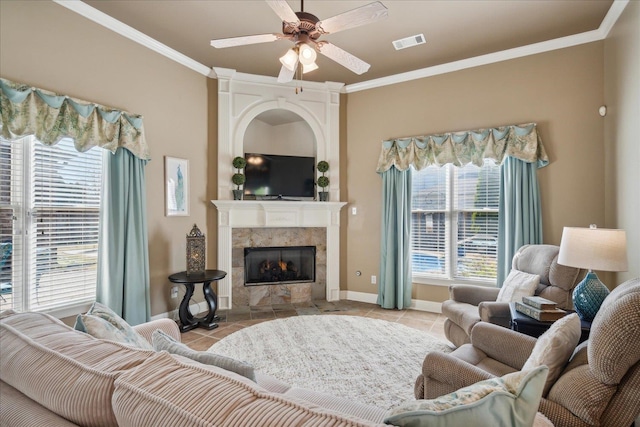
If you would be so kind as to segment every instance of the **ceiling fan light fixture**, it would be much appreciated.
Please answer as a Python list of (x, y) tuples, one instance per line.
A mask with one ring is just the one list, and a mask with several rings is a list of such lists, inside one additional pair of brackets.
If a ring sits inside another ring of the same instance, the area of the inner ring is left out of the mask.
[(286, 54), (279, 58), (279, 59), (283, 66), (284, 66), (290, 70), (290, 71), (294, 71), (298, 61), (298, 55), (294, 49), (292, 48), (287, 51)]
[(301, 43), (299, 46), (299, 58), (300, 62), (304, 65), (310, 65), (314, 63), (317, 58), (317, 54), (314, 48), (305, 43)]
[(314, 62), (308, 65), (304, 64), (302, 64), (303, 70), (303, 74), (313, 71), (319, 68), (317, 64)]

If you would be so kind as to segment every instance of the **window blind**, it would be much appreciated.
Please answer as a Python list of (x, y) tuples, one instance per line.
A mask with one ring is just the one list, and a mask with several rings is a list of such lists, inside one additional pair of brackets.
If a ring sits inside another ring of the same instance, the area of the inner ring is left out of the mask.
[(469, 164), (463, 167), (455, 167), (450, 164), (440, 167), (432, 166), (413, 172), (412, 205), (412, 270), (414, 275), (449, 279), (462, 278), (481, 280), (495, 279), (497, 272), (497, 249), (499, 190), (499, 166), (487, 159), (482, 167)]
[[(83, 153), (77, 152), (71, 139), (64, 139), (53, 146), (45, 146), (32, 139), (24, 143), (16, 142), (10, 143), (10, 154), (24, 157), (22, 171), (16, 170), (11, 173), (12, 194), (22, 193), (21, 203), (13, 207), (14, 216), (12, 236), (14, 242), (24, 242), (13, 251), (16, 257), (12, 263), (12, 294), (14, 307), (32, 310), (47, 310), (95, 300), (102, 164), (104, 150), (95, 147)], [(19, 268), (24, 274), (18, 274)]]
[(450, 244), (448, 236), (450, 217), (450, 196), (448, 190), (451, 184), (451, 176), (448, 165), (443, 167), (430, 166), (418, 172), (413, 171), (412, 198), (412, 221), (411, 228), (412, 250), (412, 269), (414, 273), (425, 274), (441, 277), (447, 277), (447, 254)]

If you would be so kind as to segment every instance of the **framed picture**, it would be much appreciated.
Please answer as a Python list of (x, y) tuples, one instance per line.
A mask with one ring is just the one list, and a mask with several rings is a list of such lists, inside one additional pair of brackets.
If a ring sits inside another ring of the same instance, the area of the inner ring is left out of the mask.
[(165, 198), (166, 216), (189, 216), (189, 164), (187, 159), (183, 159), (165, 156)]

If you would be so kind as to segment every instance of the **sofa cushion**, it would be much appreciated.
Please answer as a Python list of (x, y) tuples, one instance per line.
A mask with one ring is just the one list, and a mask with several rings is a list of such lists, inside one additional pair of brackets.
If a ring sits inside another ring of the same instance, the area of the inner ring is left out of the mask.
[(640, 362), (640, 277), (623, 283), (616, 287), (604, 301), (594, 319), (591, 326), (591, 332), (589, 337), (588, 354), (589, 363), (594, 375), (602, 382), (609, 385), (618, 385), (631, 366)]
[(530, 371), (521, 371), (479, 382), (450, 394), (431, 400), (418, 400), (405, 403), (391, 410), (385, 418), (385, 422), (397, 426), (415, 427), (423, 426), (436, 427), (472, 425), (478, 425), (478, 420), (482, 420), (483, 425), (508, 425), (516, 427), (528, 427), (532, 425), (537, 412), (548, 369), (544, 365)]
[[(554, 384), (549, 393), (548, 399), (564, 407), (590, 425), (598, 425), (603, 412), (617, 388), (615, 385), (607, 385), (601, 382), (594, 376), (593, 372), (588, 365), (581, 365), (564, 373)], [(575, 393), (578, 388), (585, 392), (579, 393)]]
[(138, 333), (123, 319), (108, 307), (102, 304), (95, 302), (87, 313), (78, 315), (76, 319), (75, 329), (89, 334), (97, 338), (120, 342), (134, 347), (149, 350), (153, 349), (150, 344), (143, 336)]
[(78, 426), (44, 407), (4, 382), (0, 381), (0, 425), (5, 426), (36, 427), (72, 427)]
[(513, 269), (512, 269), (507, 277), (504, 281), (496, 300), (498, 302), (522, 302), (522, 297), (527, 296), (533, 296), (540, 282), (540, 276), (536, 274), (531, 274)]
[(579, 341), (581, 334), (581, 325), (580, 320), (577, 314), (573, 313), (562, 318), (553, 323), (551, 327), (542, 335), (538, 339), (531, 354), (521, 369), (528, 370), (543, 365), (548, 366), (549, 370), (543, 394), (545, 397), (549, 390), (565, 367), (574, 351)]
[(141, 364), (155, 352), (134, 349), (128, 346), (113, 342), (100, 340), (70, 328), (58, 320), (44, 313), (29, 312), (16, 314), (3, 318), (0, 325), (0, 379), (48, 409), (77, 424), (85, 426), (117, 426), (111, 403), (115, 380), (122, 372)]
[(256, 380), (253, 366), (246, 362), (241, 361), (225, 356), (207, 352), (201, 352), (193, 350), (187, 346), (179, 342), (160, 330), (155, 330), (152, 335), (152, 341), (154, 350), (159, 351), (166, 351), (172, 354), (180, 355), (204, 364), (216, 366), (243, 376), (255, 382)]
[(112, 403), (114, 411), (120, 426), (178, 426), (195, 425), (203, 427), (227, 425), (248, 426), (329, 425), (333, 427), (379, 425), (364, 420), (339, 414), (298, 399), (268, 392), (247, 378), (214, 366), (203, 365), (165, 352), (155, 354), (138, 367), (123, 374), (116, 380)]

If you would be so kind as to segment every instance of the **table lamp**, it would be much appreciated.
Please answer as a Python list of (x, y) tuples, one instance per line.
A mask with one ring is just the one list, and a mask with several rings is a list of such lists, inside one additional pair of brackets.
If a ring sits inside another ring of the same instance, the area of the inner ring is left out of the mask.
[(608, 288), (603, 284), (592, 270), (609, 271), (615, 272), (622, 271), (627, 271), (628, 267), (626, 249), (626, 234), (624, 230), (612, 229), (598, 229), (594, 224), (587, 228), (564, 227), (563, 231), (558, 259), (558, 264), (574, 267), (588, 269), (587, 276), (574, 288), (573, 297), (574, 307), (580, 318), (587, 321), (592, 321), (609, 292)]

